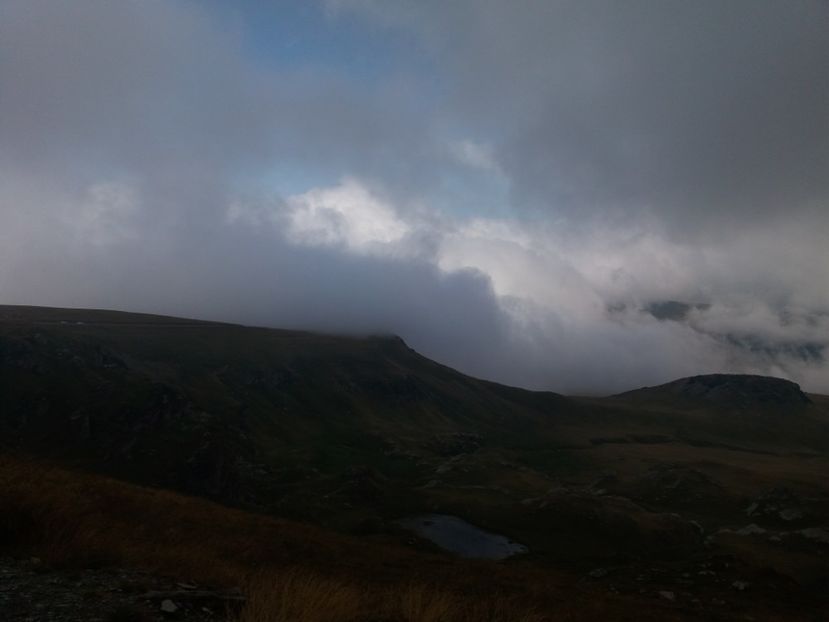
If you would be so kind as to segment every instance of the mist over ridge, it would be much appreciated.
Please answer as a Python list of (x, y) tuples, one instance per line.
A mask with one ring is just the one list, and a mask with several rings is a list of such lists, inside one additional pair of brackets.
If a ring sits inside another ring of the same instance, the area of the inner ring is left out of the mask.
[(792, 379), (807, 391), (829, 392), (829, 76), (825, 2), (613, 2), (416, 3), (351, 0), (287, 4), (277, 12), (220, 3), (2, 0), (0, 12), (0, 303), (117, 309), (349, 334), (395, 333), (420, 353), (466, 373), (518, 386), (567, 392), (610, 393), (703, 373), (758, 373)]

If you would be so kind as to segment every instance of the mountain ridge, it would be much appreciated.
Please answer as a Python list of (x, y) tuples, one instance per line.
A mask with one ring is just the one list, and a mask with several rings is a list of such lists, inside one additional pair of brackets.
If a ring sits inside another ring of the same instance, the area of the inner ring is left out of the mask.
[(751, 374), (730, 374), (718, 373), (684, 377), (660, 385), (643, 387), (611, 396), (618, 398), (670, 398), (687, 400), (693, 403), (703, 402), (742, 407), (757, 405), (798, 406), (812, 403), (811, 399), (802, 390), (799, 384), (784, 378)]

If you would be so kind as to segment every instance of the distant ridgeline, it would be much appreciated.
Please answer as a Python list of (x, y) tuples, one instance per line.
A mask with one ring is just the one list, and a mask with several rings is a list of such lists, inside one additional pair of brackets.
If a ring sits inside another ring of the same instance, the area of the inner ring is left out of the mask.
[(676, 407), (689, 406), (718, 406), (735, 408), (794, 407), (804, 406), (811, 403), (810, 398), (803, 392), (798, 384), (785, 379), (753, 375), (713, 374), (684, 378), (654, 387), (648, 387), (627, 392), (616, 396), (629, 399), (654, 400), (670, 400)]

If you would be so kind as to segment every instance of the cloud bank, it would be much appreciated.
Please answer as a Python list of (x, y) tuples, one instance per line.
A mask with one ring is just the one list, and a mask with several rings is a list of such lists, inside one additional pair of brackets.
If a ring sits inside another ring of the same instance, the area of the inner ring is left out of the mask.
[(340, 0), (312, 5), (329, 28), (354, 19), (368, 37), (379, 30), (414, 44), (389, 73), (369, 78), (347, 68), (302, 61), (268, 62), (250, 51), (246, 17), (194, 2), (0, 0), (0, 303), (106, 307), (347, 333), (395, 332), (420, 352), (471, 374), (532, 388), (607, 393), (703, 372), (750, 372), (787, 376), (814, 391), (829, 392), (829, 44), (824, 34), (829, 8), (825, 2), (484, 2), (383, 2)]

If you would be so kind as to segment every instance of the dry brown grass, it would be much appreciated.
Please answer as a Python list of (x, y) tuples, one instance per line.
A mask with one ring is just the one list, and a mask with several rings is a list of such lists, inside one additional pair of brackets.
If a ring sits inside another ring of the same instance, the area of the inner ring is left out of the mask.
[(482, 599), (472, 599), (432, 586), (412, 584), (383, 589), (345, 583), (298, 570), (280, 574), (271, 574), (260, 577), (248, 584), (246, 592), (249, 596), (248, 605), (236, 622), (352, 622), (377, 621), (422, 622), (540, 622), (551, 619), (528, 609), (511, 598), (495, 595)]
[(422, 585), (410, 585), (406, 589), (390, 595), (392, 602), (392, 607), (401, 620), (408, 622), (449, 622), (473, 620), (484, 622), (539, 622), (549, 619), (522, 605), (509, 596), (495, 594), (483, 599), (458, 599), (453, 594), (443, 591), (432, 589)]
[(372, 604), (374, 593), (302, 570), (294, 570), (281, 573), (274, 572), (258, 577), (247, 584), (248, 604), (238, 618), (238, 622), (280, 622), (290, 620), (298, 622), (350, 622), (365, 619), (365, 615), (373, 609)]

